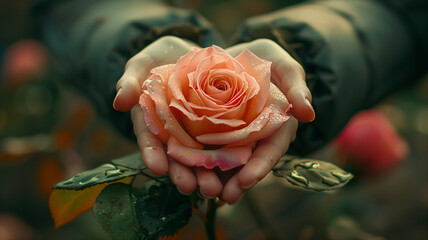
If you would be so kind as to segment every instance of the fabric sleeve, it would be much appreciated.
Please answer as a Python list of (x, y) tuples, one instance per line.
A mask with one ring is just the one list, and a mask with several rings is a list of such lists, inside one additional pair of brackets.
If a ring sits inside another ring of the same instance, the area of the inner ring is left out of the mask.
[(352, 115), (361, 110), (372, 106), (392, 91), (416, 79), (428, 69), (424, 60), (427, 56), (427, 33), (428, 27), (426, 4), (419, 1), (420, 5), (425, 5), (425, 11), (420, 11), (416, 21), (411, 19), (412, 12), (400, 13), (399, 9), (388, 3), (384, 2), (368, 0), (330, 0), (309, 2), (250, 19), (244, 23), (239, 33), (237, 42), (244, 42), (259, 38), (268, 38), (277, 42), (281, 45), (302, 64), (306, 72), (306, 80), (313, 96), (313, 104), (316, 114), (315, 122), (304, 124), (300, 124), (295, 142), (289, 147), (292, 154), (305, 155), (310, 153), (319, 148), (331, 140), (340, 132)]
[(114, 110), (112, 104), (116, 92), (115, 89), (116, 83), (123, 73), (127, 60), (143, 49), (147, 45), (164, 35), (172, 35), (190, 40), (201, 46), (208, 46), (214, 44), (219, 44), (219, 37), (208, 22), (195, 12), (170, 6), (159, 0), (44, 0), (35, 4), (34, 11), (40, 36), (53, 54), (58, 66), (68, 82), (75, 86), (89, 97), (103, 116), (111, 120), (121, 131), (134, 139), (129, 113), (121, 113)]

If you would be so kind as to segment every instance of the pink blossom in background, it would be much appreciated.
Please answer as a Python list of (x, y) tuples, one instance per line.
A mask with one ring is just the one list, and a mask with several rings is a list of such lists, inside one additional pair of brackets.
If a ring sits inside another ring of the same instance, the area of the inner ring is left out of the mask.
[(22, 40), (15, 43), (8, 47), (5, 53), (4, 58), (4, 63), (2, 67), (2, 74), (6, 81), (14, 85), (16, 85), (42, 75), (46, 72), (48, 63), (48, 54), (46, 49), (40, 42), (30, 39)]
[(388, 170), (406, 158), (409, 150), (406, 142), (396, 131), (394, 127), (386, 117), (379, 110), (369, 110), (361, 112), (353, 117), (345, 128), (335, 141), (334, 146), (346, 161), (360, 169), (364, 173), (372, 175)]

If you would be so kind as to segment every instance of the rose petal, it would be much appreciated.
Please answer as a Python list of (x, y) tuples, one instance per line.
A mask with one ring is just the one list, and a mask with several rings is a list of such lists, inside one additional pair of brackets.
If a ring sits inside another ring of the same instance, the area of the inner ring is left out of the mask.
[(236, 59), (244, 68), (246, 73), (252, 76), (256, 80), (258, 84), (260, 89), (257, 95), (249, 101), (248, 110), (249, 110), (245, 119), (246, 122), (251, 122), (260, 112), (263, 108), (268, 97), (270, 86), (271, 62), (261, 59), (248, 50), (244, 50), (243, 52), (236, 57)]
[(204, 144), (223, 145), (227, 144), (234, 146), (251, 143), (270, 136), (284, 124), (290, 117), (287, 113), (291, 107), (286, 98), (278, 88), (273, 84), (271, 84), (269, 98), (265, 105), (267, 105), (257, 117), (247, 126), (241, 129), (227, 132), (203, 134), (195, 137), (199, 142)]
[(173, 100), (170, 104), (171, 109), (173, 110), (175, 109), (174, 113), (184, 126), (187, 131), (190, 135), (194, 137), (199, 135), (203, 133), (209, 133), (221, 131), (231, 131), (242, 126), (246, 124), (243, 120), (237, 119), (223, 119), (215, 118), (204, 115), (200, 116), (200, 117), (193, 114), (189, 112), (181, 105), (179, 101)]
[(213, 50), (214, 55), (211, 56), (204, 59), (198, 59), (198, 65), (196, 69), (195, 70), (198, 75), (201, 71), (205, 71), (215, 69), (219, 69), (219, 68), (232, 70), (238, 74), (244, 71), (244, 67), (235, 59), (228, 54), (228, 53), (223, 50), (221, 51), (217, 51), (218, 47), (214, 46), (213, 47), (214, 52)]
[(162, 121), (161, 121), (156, 113), (156, 109), (155, 108), (154, 103), (150, 97), (148, 92), (144, 91), (140, 98), (139, 102), (144, 114), (143, 113), (145, 123), (147, 127), (153, 134), (158, 136), (161, 141), (165, 143), (168, 140), (169, 134), (164, 128), (164, 125)]
[(240, 146), (227, 148), (222, 148), (214, 150), (202, 150), (198, 149), (188, 148), (184, 146), (178, 141), (173, 137), (170, 137), (167, 144), (167, 154), (174, 159), (184, 165), (191, 167), (204, 167), (208, 169), (212, 169), (215, 167), (219, 167), (222, 171), (226, 171), (246, 164), (250, 157), (252, 153), (252, 149), (251, 145)]
[(203, 107), (189, 103), (190, 106), (198, 117), (199, 116), (205, 115), (209, 117), (215, 118), (230, 119), (242, 119), (246, 112), (246, 101), (244, 101), (241, 105), (230, 108), (220, 108), (214, 109), (206, 107)]
[[(164, 122), (164, 128), (168, 133), (172, 135), (176, 138), (184, 145), (188, 147), (197, 148), (203, 148), (201, 144), (197, 143), (193, 138), (186, 133), (170, 110), (167, 101), (167, 96), (166, 87), (167, 81), (174, 68), (174, 65), (165, 65), (152, 70), (153, 74), (149, 79), (145, 81), (143, 85), (145, 90), (147, 90), (149, 94), (155, 105), (156, 112), (162, 122)], [(159, 76), (158, 73), (163, 73)]]
[(180, 58), (175, 65), (174, 72), (169, 76), (168, 83), (168, 87), (172, 96), (176, 99), (182, 101), (185, 106), (188, 110), (188, 111), (192, 111), (190, 107), (187, 104), (185, 96), (187, 96), (190, 88), (189, 85), (189, 81), (187, 75), (186, 69), (189, 64), (189, 62), (197, 52), (202, 50), (195, 48), (194, 50), (188, 53)]

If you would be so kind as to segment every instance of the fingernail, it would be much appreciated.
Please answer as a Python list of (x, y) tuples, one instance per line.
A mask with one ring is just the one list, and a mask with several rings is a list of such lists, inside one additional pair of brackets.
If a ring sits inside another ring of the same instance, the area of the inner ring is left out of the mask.
[(247, 190), (251, 188), (257, 184), (258, 182), (258, 180), (256, 180), (249, 185), (245, 186), (242, 186), (241, 185), (242, 189)]
[[(305, 98), (306, 105), (311, 109), (314, 114), (315, 112), (310, 100), (307, 98)], [(315, 113), (313, 117), (310, 121), (313, 121), (315, 118)]]
[(306, 97), (305, 100), (306, 104), (312, 108), (313, 109), (311, 102), (309, 99), (309, 98)]
[(205, 195), (202, 190), (199, 189), (198, 194), (203, 198), (208, 199), (212, 199), (216, 198), (216, 196), (212, 196), (210, 197)]
[(117, 98), (120, 94), (121, 96), (121, 94), (123, 90), (122, 86), (117, 92), (116, 97)]
[(186, 196), (190, 196), (192, 194), (190, 193), (184, 193), (177, 187), (176, 186), (177, 191), (181, 194)]
[(122, 92), (123, 89), (121, 87), (117, 92), (113, 102), (113, 106), (115, 106), (115, 104), (117, 100), (117, 99)]

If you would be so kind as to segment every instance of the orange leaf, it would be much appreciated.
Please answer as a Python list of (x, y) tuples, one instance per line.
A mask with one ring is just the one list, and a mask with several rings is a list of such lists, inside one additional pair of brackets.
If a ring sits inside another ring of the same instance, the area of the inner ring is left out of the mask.
[(107, 186), (113, 183), (122, 183), (129, 184), (135, 176), (131, 176), (119, 180), (96, 185), (91, 187), (86, 188), (82, 190), (76, 190), (56, 189), (52, 190), (49, 201), (49, 205), (51, 214), (53, 218), (55, 224), (55, 228), (62, 226), (73, 220), (85, 212), (92, 208), (98, 196), (103, 189)]

